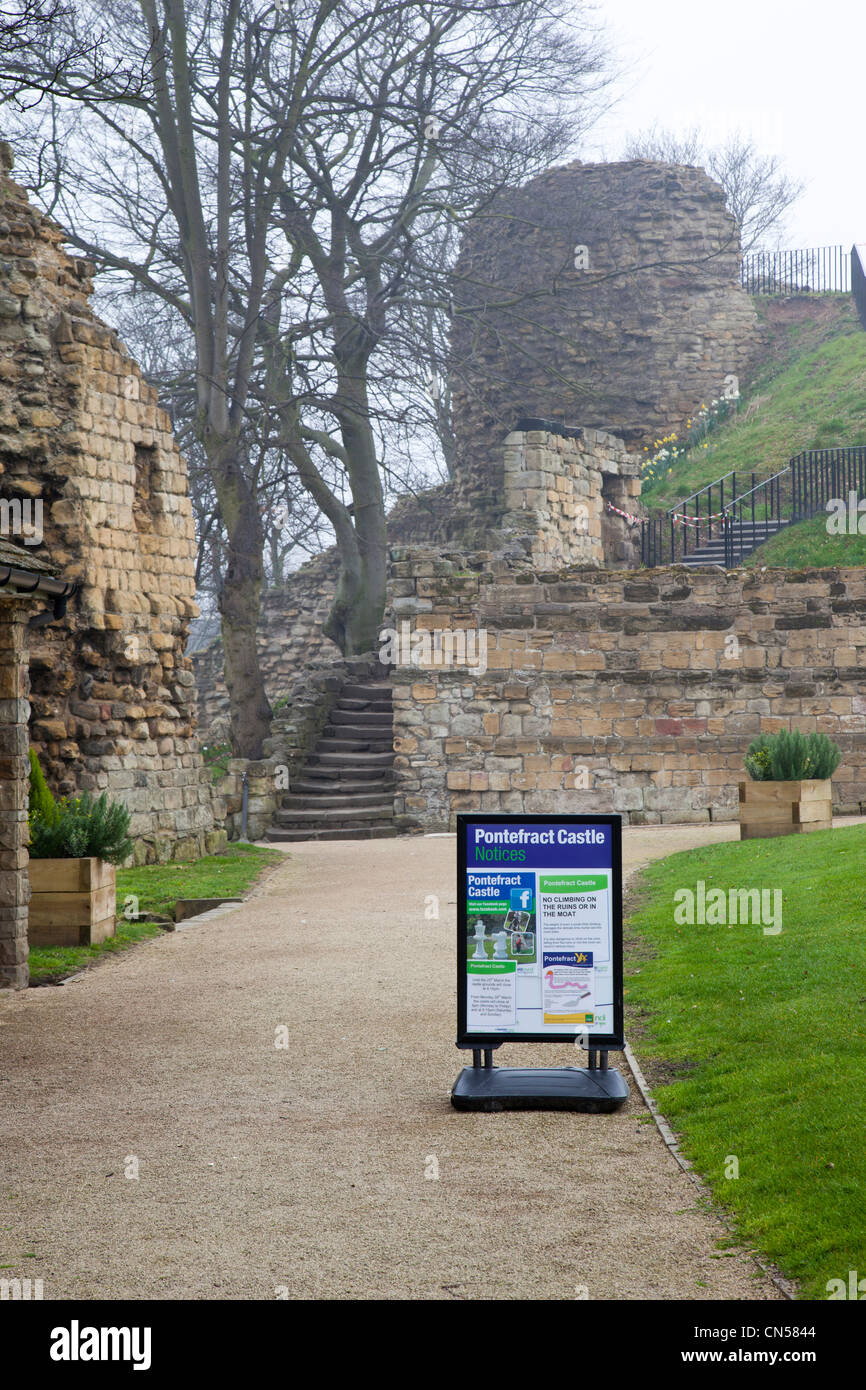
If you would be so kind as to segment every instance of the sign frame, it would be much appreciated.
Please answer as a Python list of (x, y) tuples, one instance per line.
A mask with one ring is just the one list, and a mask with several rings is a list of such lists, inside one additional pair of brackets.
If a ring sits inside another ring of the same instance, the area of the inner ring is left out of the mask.
[[(624, 1049), (622, 841), (622, 817), (618, 814), (583, 814), (577, 813), (523, 814), (471, 812), (457, 814), (457, 1047), (465, 1049), (485, 1049), (497, 1044), (533, 1042), (572, 1045), (577, 1037), (586, 1037), (589, 1052)], [(611, 832), (611, 958), (613, 993), (613, 1032), (605, 1034), (590, 1033), (576, 1025), (572, 1031), (537, 1033), (501, 1031), (489, 1033), (470, 1032), (467, 1028), (467, 1002), (468, 920), (466, 886), (467, 865), (466, 829), (472, 823), (499, 825), (609, 827)]]

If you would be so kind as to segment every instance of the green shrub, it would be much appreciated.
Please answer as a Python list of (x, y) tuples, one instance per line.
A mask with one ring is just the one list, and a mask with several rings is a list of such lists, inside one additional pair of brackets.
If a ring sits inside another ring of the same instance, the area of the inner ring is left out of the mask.
[(811, 779), (822, 780), (830, 778), (841, 760), (841, 749), (823, 733), (804, 734), (797, 730), (789, 731), (783, 730), (773, 735), (762, 735), (750, 745), (745, 757), (746, 769), (752, 780), (782, 781)]
[(210, 771), (212, 780), (215, 784), (228, 774), (228, 764), (232, 756), (231, 744), (225, 743), (216, 743), (214, 744), (203, 744), (201, 749), (203, 762)]
[(33, 859), (94, 857), (118, 865), (128, 858), (133, 848), (133, 841), (129, 836), (130, 812), (121, 802), (109, 802), (104, 791), (96, 801), (87, 792), (71, 800), (65, 798), (55, 804), (53, 818), (49, 819), (38, 813), (30, 812), (30, 855)]
[(47, 824), (53, 824), (57, 815), (57, 807), (53, 796), (47, 784), (35, 751), (30, 747), (29, 752), (30, 771), (29, 776), (29, 819), (32, 825), (33, 818), (39, 818)]
[(757, 781), (772, 780), (772, 774), (770, 744), (770, 736), (763, 734), (750, 745), (745, 757), (745, 767), (751, 779)]

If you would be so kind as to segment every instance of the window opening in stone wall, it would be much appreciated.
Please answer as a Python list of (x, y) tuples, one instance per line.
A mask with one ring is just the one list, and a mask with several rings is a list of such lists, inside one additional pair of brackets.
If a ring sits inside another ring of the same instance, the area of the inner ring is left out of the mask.
[(156, 509), (155, 480), (156, 468), (156, 451), (155, 447), (136, 444), (134, 457), (135, 467), (135, 495), (133, 503), (133, 516), (136, 528), (139, 533), (152, 533), (154, 529), (154, 520)]

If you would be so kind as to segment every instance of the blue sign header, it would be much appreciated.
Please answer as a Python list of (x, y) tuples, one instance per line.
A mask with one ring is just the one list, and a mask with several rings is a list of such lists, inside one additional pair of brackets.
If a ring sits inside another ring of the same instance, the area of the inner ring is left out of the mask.
[(612, 842), (610, 826), (590, 824), (583, 826), (573, 821), (559, 822), (554, 817), (548, 822), (529, 822), (489, 823), (482, 820), (470, 821), (466, 826), (466, 869), (524, 867), (555, 869), (612, 867)]

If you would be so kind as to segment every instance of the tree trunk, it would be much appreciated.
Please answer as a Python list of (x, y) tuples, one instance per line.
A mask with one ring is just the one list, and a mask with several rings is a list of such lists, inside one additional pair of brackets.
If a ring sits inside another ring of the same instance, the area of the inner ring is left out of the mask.
[(263, 530), (255, 496), (235, 459), (218, 478), (214, 468), (215, 482), (228, 539), (225, 570), (219, 594), (224, 660), (224, 670), (230, 705), (230, 738), (234, 756), (251, 759), (261, 758), (263, 739), (269, 735), (272, 714), (259, 664), (256, 637), (263, 580)]
[(351, 537), (337, 536), (341, 554), (341, 569), (333, 605), (323, 629), (347, 657), (377, 650), (386, 599), (387, 565), (387, 543), (383, 496), (374, 436), (371, 428), (363, 366), (356, 363), (341, 372), (337, 395), (343, 403), (351, 401), (354, 408), (341, 410), (341, 431), (353, 501), (352, 507), (354, 523)]
[(386, 567), (384, 546), (374, 548), (365, 555), (359, 543), (355, 556), (347, 556), (345, 549), (341, 553), (341, 568), (333, 603), (323, 627), (324, 633), (338, 645), (345, 656), (352, 656), (377, 650), (386, 598)]

